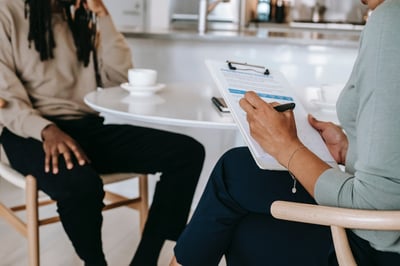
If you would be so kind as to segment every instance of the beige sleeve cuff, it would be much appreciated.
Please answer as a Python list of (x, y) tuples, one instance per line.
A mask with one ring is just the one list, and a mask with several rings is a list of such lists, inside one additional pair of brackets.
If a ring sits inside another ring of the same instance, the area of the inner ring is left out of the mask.
[(30, 116), (25, 119), (25, 120), (22, 126), (23, 135), (31, 137), (37, 140), (42, 141), (42, 137), (41, 134), (43, 129), (47, 126), (51, 124), (53, 124), (54, 123), (42, 117), (38, 116)]

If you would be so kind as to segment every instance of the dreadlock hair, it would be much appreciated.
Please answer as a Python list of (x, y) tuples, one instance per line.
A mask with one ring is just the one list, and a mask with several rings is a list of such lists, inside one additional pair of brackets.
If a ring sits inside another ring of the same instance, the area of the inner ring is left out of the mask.
[(43, 61), (54, 57), (52, 50), (55, 46), (54, 38), (51, 26), (52, 21), (51, 10), (51, 4), (49, 0), (25, 0), (25, 19), (29, 15), (29, 26), (28, 40), (30, 43), (33, 41), (36, 49), (40, 55), (40, 59)]
[[(54, 58), (53, 51), (56, 45), (54, 39), (52, 27), (52, 9), (51, 0), (25, 0), (25, 18), (29, 18), (29, 28), (28, 39), (29, 43), (33, 42), (36, 50), (39, 53), (41, 61), (43, 61)], [(81, 1), (79, 8), (76, 9), (73, 17), (71, 11), (71, 4), (76, 1), (62, 1), (58, 0), (62, 6), (64, 12), (67, 18), (68, 24), (73, 36), (75, 45), (77, 49), (77, 56), (79, 61), (83, 62), (85, 67), (89, 64), (90, 54), (95, 48), (94, 44), (95, 30), (91, 22), (91, 12), (88, 12), (83, 5), (85, 1)]]

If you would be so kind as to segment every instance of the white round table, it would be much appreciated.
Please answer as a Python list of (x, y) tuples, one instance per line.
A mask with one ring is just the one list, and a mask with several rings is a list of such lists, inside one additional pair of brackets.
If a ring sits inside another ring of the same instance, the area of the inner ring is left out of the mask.
[(141, 96), (132, 95), (127, 91), (119, 87), (109, 88), (90, 93), (84, 97), (85, 103), (93, 109), (101, 113), (140, 122), (153, 123), (159, 125), (168, 125), (190, 127), (227, 129), (236, 129), (236, 125), (230, 114), (220, 114), (213, 105), (210, 97), (218, 95), (212, 88), (206, 85), (190, 84), (168, 84), (165, 88), (154, 94), (146, 96)]

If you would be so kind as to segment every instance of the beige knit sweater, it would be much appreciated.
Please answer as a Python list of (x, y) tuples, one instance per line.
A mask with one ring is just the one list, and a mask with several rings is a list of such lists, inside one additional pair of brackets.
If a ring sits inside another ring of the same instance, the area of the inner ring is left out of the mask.
[[(53, 59), (41, 62), (33, 43), (29, 46), (28, 39), (29, 22), (24, 16), (24, 0), (0, 0), (0, 97), (5, 99), (8, 103), (5, 109), (0, 109), (0, 130), (6, 127), (15, 134), (25, 137), (30, 137), (41, 140), (41, 130), (51, 122), (43, 117), (48, 116), (59, 116), (66, 119), (82, 116), (89, 113), (95, 113), (83, 101), (83, 97), (88, 93), (96, 89), (96, 83), (94, 69), (92, 62), (86, 67), (77, 59), (76, 50), (71, 32), (66, 21), (61, 14), (54, 14), (52, 24), (56, 46)], [(132, 67), (130, 50), (124, 38), (116, 29), (110, 17), (106, 16), (98, 19), (99, 40), (98, 55), (101, 75), (105, 87), (114, 86), (126, 81), (128, 69)]]

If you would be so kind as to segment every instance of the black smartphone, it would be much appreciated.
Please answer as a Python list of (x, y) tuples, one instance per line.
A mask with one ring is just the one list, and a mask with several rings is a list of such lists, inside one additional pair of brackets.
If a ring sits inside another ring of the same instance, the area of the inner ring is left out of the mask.
[(222, 97), (212, 97), (211, 99), (213, 103), (218, 109), (220, 112), (225, 113), (229, 113), (230, 111), (227, 105), (226, 104), (226, 103)]

